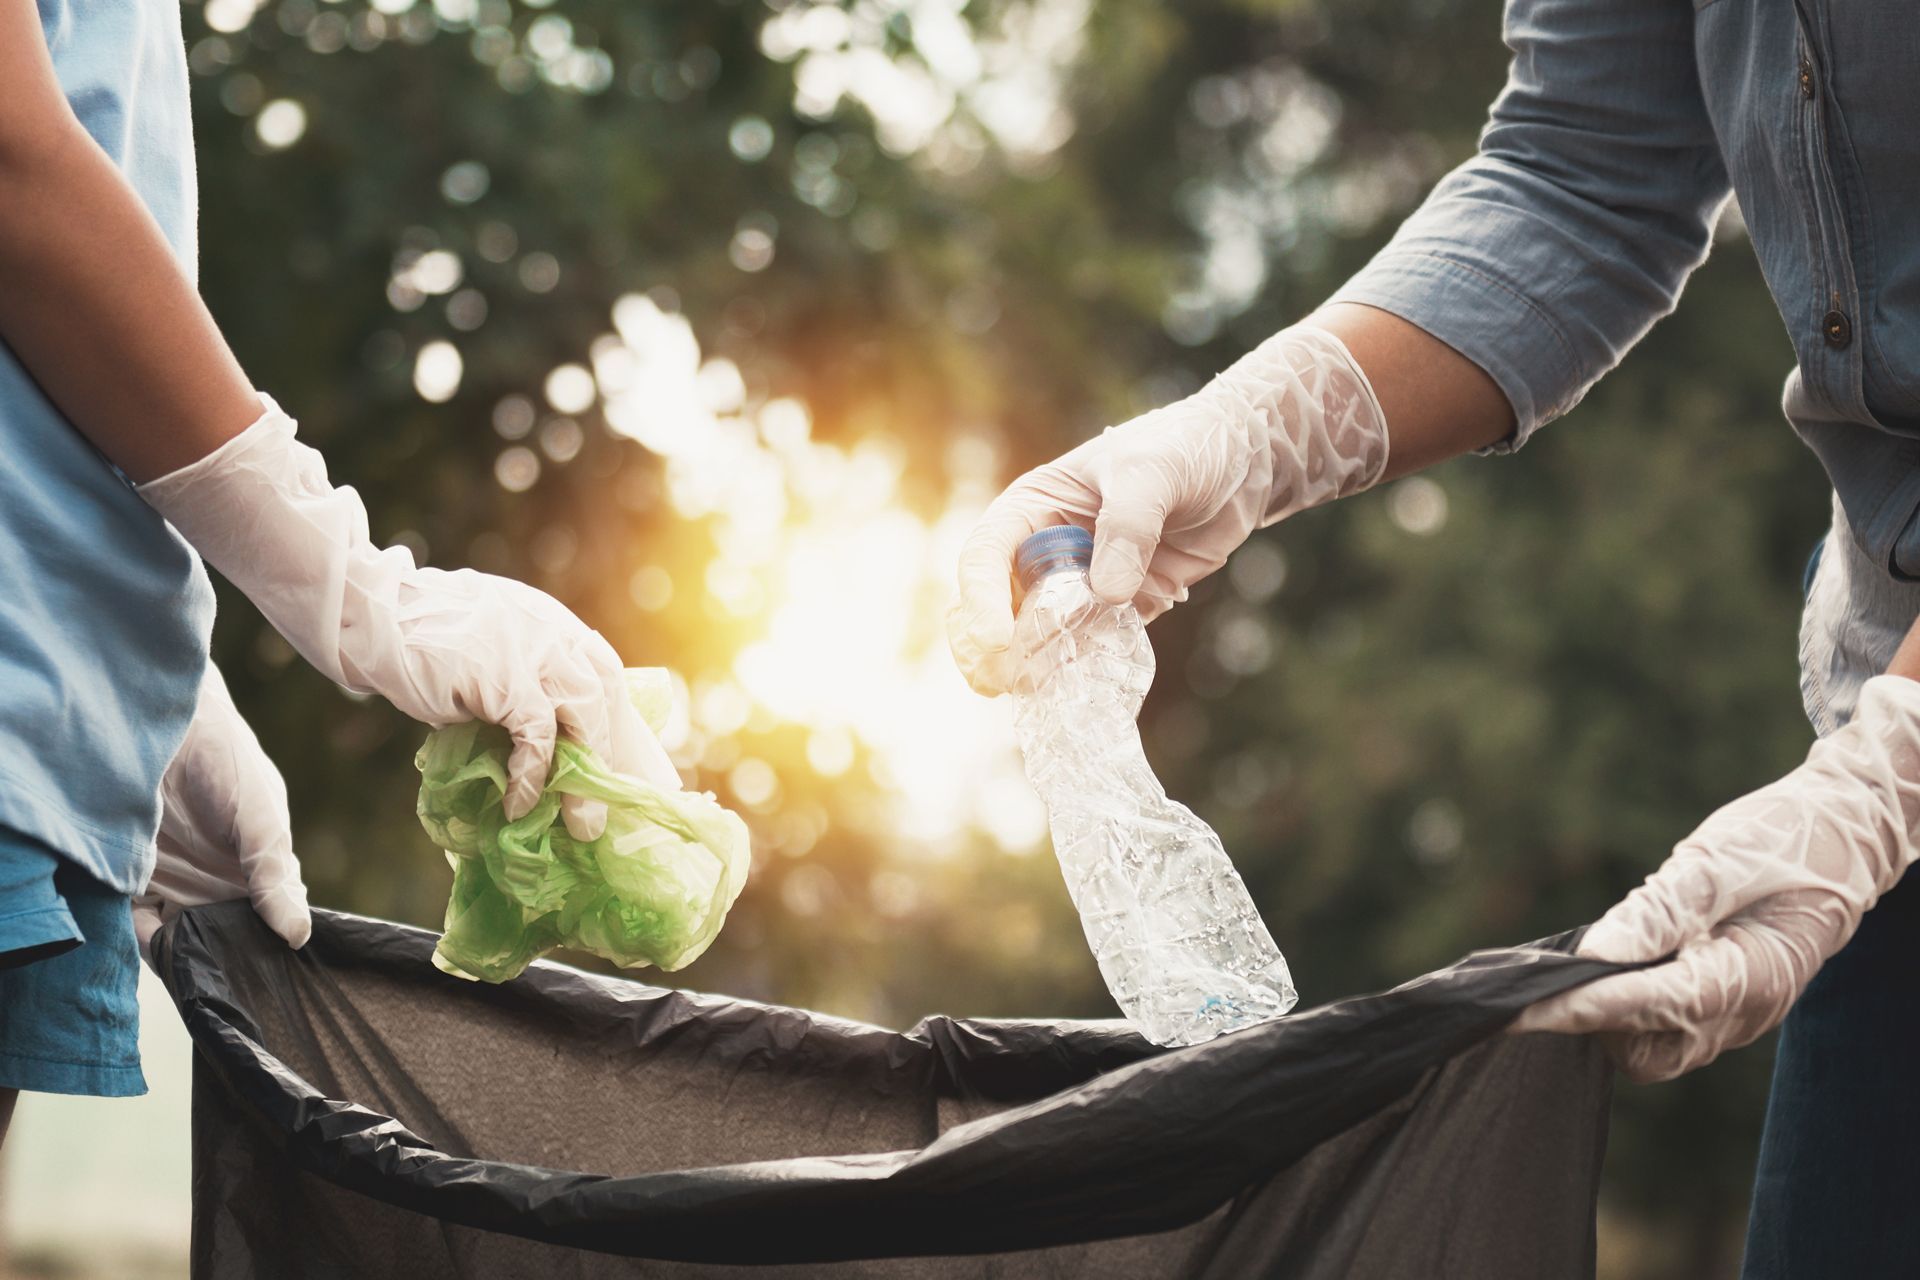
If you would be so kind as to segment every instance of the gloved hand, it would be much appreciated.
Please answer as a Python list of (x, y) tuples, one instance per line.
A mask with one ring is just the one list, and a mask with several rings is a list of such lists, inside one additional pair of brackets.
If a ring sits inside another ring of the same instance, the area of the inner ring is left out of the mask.
[(292, 847), (286, 785), (235, 707), (218, 669), (209, 663), (189, 730), (161, 781), (162, 819), (156, 842), (156, 866), (146, 889), (134, 898), (133, 914), (136, 933), (143, 953), (163, 922), (184, 907), (247, 898), (270, 928), (296, 949), (307, 943), (311, 928), (306, 891)]
[(1324, 330), (1296, 325), (1265, 342), (1192, 396), (1115, 427), (1017, 480), (991, 504), (961, 550), (958, 594), (947, 619), (955, 660), (974, 688), (990, 697), (1011, 688), (1013, 635), (1012, 562), (1017, 545), (1036, 529), (1064, 523), (1092, 523), (1095, 538), (1090, 585), (1109, 604), (1133, 602), (1147, 622), (1186, 597), (1189, 587), (1216, 569), (1254, 531), (1301, 510), (1369, 488), (1385, 470), (1388, 448), (1386, 425), (1371, 386), (1339, 338)]
[(1650, 961), (1677, 951), (1668, 963), (1594, 982), (1526, 1010), (1512, 1030), (1602, 1034), (1611, 1055), (1630, 1079), (1666, 1080), (1705, 1064), (1724, 1050), (1748, 1044), (1780, 1021), (1822, 963), (1846, 945), (1864, 915), (1916, 859), (1916, 825), (1920, 823), (1920, 682), (1889, 674), (1866, 682), (1852, 722), (1814, 745), (1805, 763), (1778, 781), (1715, 812), (1648, 880), (1589, 929), (1579, 953), (1622, 962)]
[[(354, 490), (330, 484), (322, 455), (297, 441), (295, 423), (263, 395), (264, 416), (206, 457), (138, 489), (214, 567), (241, 589), (305, 660), (349, 690), (381, 694), (411, 717), (436, 727), (477, 718), (504, 726), (514, 740), (504, 809), (511, 820), (525, 815), (536, 803), (548, 775), (557, 731), (567, 732), (617, 770), (678, 790), (678, 774), (628, 697), (622, 663), (608, 642), (551, 597), (522, 583), (469, 570), (418, 569), (406, 548), (378, 549), (371, 543), (366, 512)], [(567, 827), (578, 839), (594, 839), (604, 830), (605, 805), (570, 795), (563, 810)]]

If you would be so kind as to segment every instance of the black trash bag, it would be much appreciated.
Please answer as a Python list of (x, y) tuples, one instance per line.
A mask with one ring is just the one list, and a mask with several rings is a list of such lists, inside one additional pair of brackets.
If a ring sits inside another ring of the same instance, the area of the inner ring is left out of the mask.
[(292, 953), (240, 902), (186, 911), (160, 934), (160, 969), (195, 1043), (193, 1276), (214, 1277), (1040, 1277), (1567, 1278), (1594, 1274), (1594, 1202), (1605, 1139), (1610, 1074), (1589, 1040), (1497, 1034), (1523, 1006), (1618, 968), (1569, 955), (1571, 939), (1479, 954), (1387, 993), (1337, 1002), (1181, 1050), (1157, 1049), (1121, 1023), (927, 1019), (905, 1034), (788, 1008), (649, 987), (542, 963), (500, 987), (461, 982), (432, 967), (433, 933), (319, 910), (309, 946)]

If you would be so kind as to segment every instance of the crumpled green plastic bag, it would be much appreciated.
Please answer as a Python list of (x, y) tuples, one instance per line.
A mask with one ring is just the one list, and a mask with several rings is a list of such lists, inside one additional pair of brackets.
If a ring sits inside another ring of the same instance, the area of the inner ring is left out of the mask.
[[(422, 776), (417, 813), (431, 840), (446, 852), (455, 876), (435, 965), (454, 976), (498, 983), (516, 977), (537, 957), (559, 946), (592, 952), (626, 968), (652, 964), (668, 972), (697, 959), (717, 934), (746, 880), (751, 855), (746, 825), (708, 794), (664, 790), (642, 780), (615, 773), (588, 749), (562, 738), (543, 797), (523, 819), (508, 823), (503, 808), (510, 745), (507, 733), (495, 725), (472, 722), (434, 730), (414, 761)], [(634, 669), (627, 672), (630, 694), (648, 725), (660, 731), (671, 707), (670, 676), (663, 669)], [(574, 840), (560, 819), (561, 797), (570, 793), (605, 801), (609, 814), (604, 834), (592, 843)]]

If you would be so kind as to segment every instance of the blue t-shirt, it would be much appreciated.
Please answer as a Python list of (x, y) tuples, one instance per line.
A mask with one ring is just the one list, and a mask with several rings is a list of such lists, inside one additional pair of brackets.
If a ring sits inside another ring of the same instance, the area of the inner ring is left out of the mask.
[[(53, 407), (4, 344), (0, 344), (0, 710), (0, 825), (36, 837), (112, 888), (132, 893), (145, 884), (159, 812), (158, 785), (191, 717), (205, 664), (214, 606), (211, 584), (194, 551), (138, 496), (125, 478)], [(185, 58), (177, 0), (37, 0), (61, 86), (81, 123), (121, 169), (161, 226), (186, 271), (196, 272), (196, 192)]]

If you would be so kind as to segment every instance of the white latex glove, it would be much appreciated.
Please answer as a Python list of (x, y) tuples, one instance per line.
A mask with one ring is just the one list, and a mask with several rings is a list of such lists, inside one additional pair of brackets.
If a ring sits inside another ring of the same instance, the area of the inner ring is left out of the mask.
[(958, 665), (976, 690), (991, 697), (1012, 687), (1014, 624), (1011, 565), (1019, 542), (1039, 528), (1066, 523), (1091, 524), (1095, 539), (1090, 575), (1092, 588), (1107, 603), (1133, 602), (1145, 621), (1186, 599), (1189, 587), (1216, 569), (1254, 531), (1302, 510), (1369, 488), (1385, 470), (1388, 448), (1387, 426), (1367, 378), (1337, 336), (1305, 325), (1287, 329), (1245, 356), (1194, 395), (1115, 427), (1017, 480), (991, 504), (967, 540), (959, 561), (959, 593), (947, 617), (950, 643)]
[(160, 925), (184, 907), (248, 898), (267, 925), (296, 949), (305, 944), (312, 929), (306, 891), (292, 846), (287, 795), (283, 779), (235, 707), (217, 667), (208, 664), (191, 726), (161, 782), (162, 818), (156, 841), (156, 866), (146, 889), (134, 898), (134, 925), (143, 954)]
[[(1595, 982), (1525, 1010), (1513, 1031), (1600, 1032), (1620, 1069), (1640, 1082), (1670, 1079), (1709, 1062), (1724, 1050), (1746, 1045), (1780, 1022), (1822, 963), (1846, 945), (1864, 915), (1916, 859), (1915, 829), (1920, 822), (1920, 681), (1882, 675), (1866, 682), (1852, 722), (1814, 745), (1805, 763), (1777, 782), (1718, 810), (1640, 887), (1589, 929), (1579, 953), (1622, 962), (1651, 961), (1678, 951), (1668, 963)], [(1889, 973), (1888, 982), (1910, 981), (1912, 975)]]
[[(380, 694), (411, 717), (436, 727), (477, 718), (504, 726), (513, 739), (505, 806), (509, 820), (524, 816), (535, 804), (548, 777), (557, 732), (567, 732), (617, 770), (678, 790), (678, 773), (628, 697), (622, 663), (609, 643), (553, 598), (520, 582), (467, 570), (417, 568), (405, 547), (378, 548), (370, 541), (367, 514), (354, 489), (330, 484), (322, 455), (297, 441), (295, 423), (263, 396), (266, 411), (257, 422), (204, 458), (138, 489), (214, 567), (250, 598), (297, 651), (323, 673), (350, 690)], [(580, 839), (597, 838), (606, 823), (603, 803), (569, 795), (563, 809), (568, 830)]]

